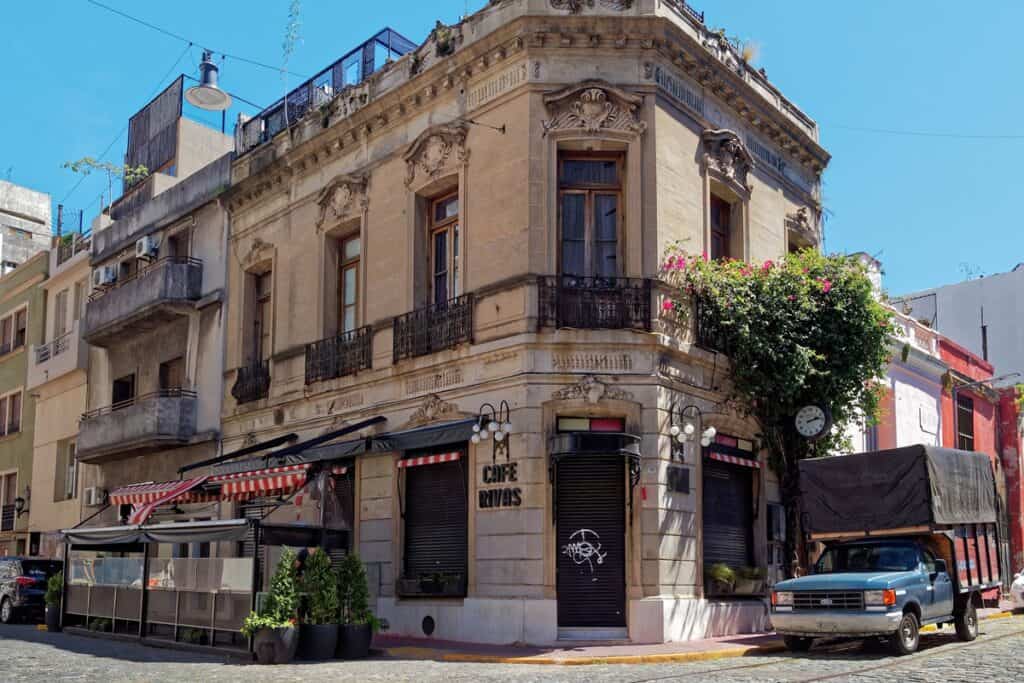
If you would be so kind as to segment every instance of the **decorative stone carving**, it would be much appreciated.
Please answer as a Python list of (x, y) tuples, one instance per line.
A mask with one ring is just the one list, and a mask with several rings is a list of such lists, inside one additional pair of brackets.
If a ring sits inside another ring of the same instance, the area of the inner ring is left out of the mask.
[(427, 129), (411, 144), (404, 156), (407, 166), (406, 185), (411, 186), (420, 171), (434, 180), (453, 157), (462, 163), (468, 162), (469, 154), (465, 144), (468, 127), (464, 124), (444, 124)]
[(566, 129), (581, 129), (587, 133), (593, 134), (603, 130), (624, 132), (639, 135), (646, 131), (646, 123), (639, 119), (638, 112), (643, 101), (642, 97), (626, 92), (600, 80), (589, 80), (546, 95), (544, 101), (551, 118), (543, 123), (545, 135), (550, 131)]
[(818, 228), (818, 222), (816, 219), (812, 220), (807, 207), (801, 207), (794, 213), (786, 215), (785, 220), (785, 224), (788, 231), (795, 233), (801, 238), (812, 245), (816, 245), (820, 242), (820, 238)]
[(599, 0), (601, 6), (616, 11), (624, 11), (632, 8), (635, 0)]
[(753, 158), (740, 138), (734, 131), (723, 129), (718, 130), (705, 130), (702, 134), (702, 142), (704, 149), (704, 160), (708, 170), (716, 175), (723, 182), (744, 193), (749, 192), (749, 188), (747, 176), (754, 163)]
[(443, 401), (437, 394), (430, 394), (424, 400), (420, 407), (416, 409), (404, 427), (411, 428), (439, 421), (456, 419), (467, 416), (459, 410), (455, 404)]
[(325, 222), (342, 219), (356, 213), (365, 211), (368, 205), (367, 184), (367, 177), (342, 174), (330, 181), (321, 191), (317, 199), (320, 210), (316, 224), (318, 229), (323, 229)]
[(577, 14), (581, 12), (584, 7), (594, 8), (594, 0), (550, 0), (550, 5), (553, 9), (560, 10), (566, 10), (572, 14)]
[(584, 400), (588, 403), (595, 404), (603, 399), (616, 400), (633, 400), (633, 396), (630, 392), (608, 385), (593, 375), (586, 375), (576, 384), (564, 388), (553, 393), (552, 398), (556, 400)]
[(745, 70), (745, 63), (737, 49), (723, 33), (709, 33), (703, 41), (703, 46), (714, 56), (731, 70), (740, 75), (743, 75)]

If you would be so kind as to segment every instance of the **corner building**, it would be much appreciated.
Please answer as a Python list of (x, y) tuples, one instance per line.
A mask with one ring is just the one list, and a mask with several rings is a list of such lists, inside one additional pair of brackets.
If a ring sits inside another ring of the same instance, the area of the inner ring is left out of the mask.
[[(767, 259), (820, 243), (819, 177), (830, 156), (817, 143), (817, 126), (682, 2), (496, 1), (453, 27), (438, 26), (427, 41), (356, 85), (340, 89), (332, 67), (288, 96), (290, 127), (282, 125), (280, 104), (238, 125), (228, 204), (231, 220), (223, 438), (224, 453), (294, 432), (304, 440), (376, 418), (384, 418), (304, 457), (335, 460), (352, 490), (350, 546), (367, 564), (378, 611), (398, 634), (492, 643), (544, 643), (574, 638), (659, 642), (767, 629), (764, 596), (781, 560), (777, 483), (754, 448), (754, 426), (723, 406), (727, 361), (708, 339), (670, 337), (660, 324), (659, 262), (671, 241), (718, 258)], [(673, 446), (670, 429), (682, 407), (718, 431), (712, 446)], [(490, 425), (493, 406), (507, 439), (473, 442), (473, 424)], [(704, 576), (722, 563), (747, 576), (727, 585)]]

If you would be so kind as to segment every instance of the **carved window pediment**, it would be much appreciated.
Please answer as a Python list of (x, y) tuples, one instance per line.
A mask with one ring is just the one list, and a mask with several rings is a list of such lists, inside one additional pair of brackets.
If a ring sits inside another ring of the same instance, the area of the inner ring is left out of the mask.
[(754, 161), (742, 140), (734, 131), (726, 129), (706, 130), (702, 133), (705, 166), (716, 179), (743, 194), (749, 193), (748, 174), (753, 167)]
[(368, 203), (367, 185), (368, 181), (367, 176), (343, 174), (335, 177), (321, 191), (317, 199), (319, 210), (317, 225), (318, 230), (322, 230), (326, 224), (358, 214), (366, 210)]
[(810, 213), (807, 207), (800, 207), (795, 213), (787, 214), (785, 218), (785, 224), (788, 231), (795, 234), (805, 241), (815, 246), (820, 243), (819, 223), (817, 217), (812, 218)]
[(420, 173), (434, 180), (454, 161), (467, 163), (470, 153), (466, 147), (466, 138), (469, 127), (464, 124), (446, 124), (430, 128), (421, 133), (410, 146), (404, 156), (407, 166), (406, 186), (411, 186)]
[(642, 97), (622, 90), (600, 80), (589, 80), (546, 95), (544, 101), (551, 118), (543, 123), (545, 133), (558, 130), (579, 130), (593, 135), (602, 131), (623, 132), (640, 136), (646, 129), (646, 123), (639, 118), (639, 111), (643, 101)]

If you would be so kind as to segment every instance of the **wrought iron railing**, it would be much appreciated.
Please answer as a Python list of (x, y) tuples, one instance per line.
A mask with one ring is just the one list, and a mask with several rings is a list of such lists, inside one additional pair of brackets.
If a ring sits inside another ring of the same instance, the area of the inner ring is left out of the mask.
[(88, 411), (82, 414), (81, 419), (84, 421), (130, 407), (153, 399), (164, 398), (189, 398), (196, 399), (197, 393), (193, 390), (181, 388), (168, 388), (140, 395), (105, 406)]
[(665, 4), (675, 9), (679, 12), (692, 18), (702, 24), (704, 23), (704, 12), (698, 12), (693, 8), (684, 0), (665, 0)]
[(713, 313), (708, 305), (698, 297), (694, 299), (693, 312), (694, 336), (696, 345), (707, 350), (728, 354), (728, 344), (719, 317)]
[(83, 233), (71, 233), (62, 238), (57, 248), (57, 265), (61, 265), (76, 255), (90, 249), (91, 243), (91, 234), (87, 231)]
[(89, 303), (95, 301), (137, 279), (141, 279), (152, 273), (172, 265), (181, 264), (202, 268), (202, 260), (184, 256), (170, 256), (157, 259), (144, 265), (140, 263), (138, 269), (131, 275), (123, 278), (119, 277), (113, 284), (94, 289), (88, 298)]
[(0, 511), (0, 531), (11, 531), (15, 528), (16, 511), (14, 503), (1, 506)]
[(651, 299), (652, 283), (651, 279), (607, 277), (551, 276), (540, 278), (538, 283), (539, 295), (538, 322), (541, 327), (592, 329), (629, 329), (651, 331)]
[(71, 347), (74, 340), (74, 332), (67, 332), (48, 343), (35, 348), (36, 356), (35, 361), (37, 365), (41, 364), (65, 352)]
[(393, 359), (396, 363), (401, 360), (425, 355), (445, 349), (452, 348), (461, 343), (473, 341), (473, 316), (474, 300), (472, 294), (466, 294), (443, 303), (416, 310), (395, 318), (393, 325)]
[(231, 394), (239, 404), (245, 403), (267, 398), (271, 381), (270, 374), (269, 360), (251, 362), (245, 366), (238, 368), (235, 383), (231, 390)]
[(305, 381), (307, 385), (316, 382), (354, 374), (361, 370), (370, 369), (372, 365), (371, 355), (372, 331), (368, 326), (317, 341), (306, 345), (305, 356)]

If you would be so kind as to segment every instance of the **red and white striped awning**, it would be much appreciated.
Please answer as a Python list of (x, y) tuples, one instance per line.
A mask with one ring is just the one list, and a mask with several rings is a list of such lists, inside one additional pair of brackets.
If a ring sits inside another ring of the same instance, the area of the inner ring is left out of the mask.
[(129, 524), (143, 524), (160, 505), (169, 503), (186, 494), (206, 481), (208, 477), (204, 476), (199, 478), (188, 479), (167, 483), (174, 485), (169, 487), (161, 494), (142, 502), (133, 504), (133, 510), (129, 518)]
[(295, 464), (246, 472), (218, 475), (210, 478), (208, 482), (221, 484), (221, 499), (234, 500), (257, 496), (287, 493), (303, 485), (307, 477), (307, 470), (311, 467), (310, 463)]
[(754, 468), (760, 468), (761, 466), (759, 462), (755, 459), (741, 457), (713, 451), (708, 454), (708, 458), (715, 460), (731, 464)]
[(144, 504), (152, 502), (177, 489), (187, 482), (198, 481), (193, 479), (162, 482), (134, 484), (117, 488), (109, 493), (109, 502), (114, 505), (131, 504)]
[(403, 468), (436, 464), (458, 460), (463, 456), (460, 451), (446, 453), (436, 454), (402, 459), (397, 462), (397, 468)]
[(331, 468), (331, 474), (339, 476), (346, 474), (348, 471), (348, 466), (335, 466)]

